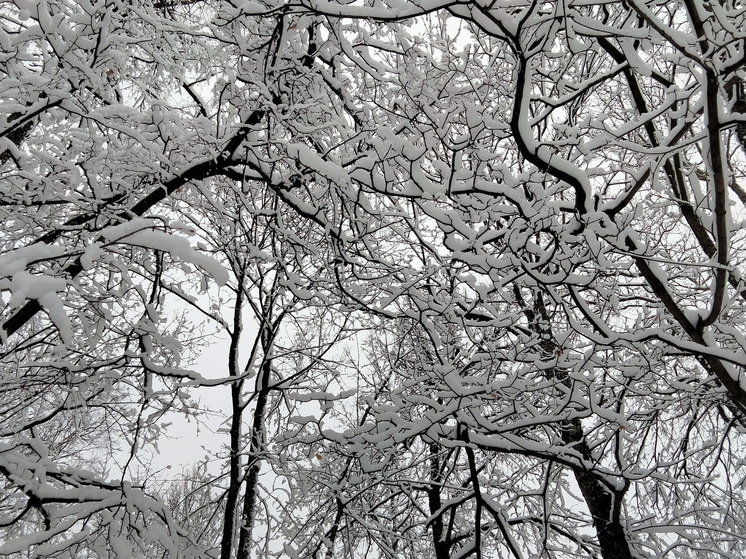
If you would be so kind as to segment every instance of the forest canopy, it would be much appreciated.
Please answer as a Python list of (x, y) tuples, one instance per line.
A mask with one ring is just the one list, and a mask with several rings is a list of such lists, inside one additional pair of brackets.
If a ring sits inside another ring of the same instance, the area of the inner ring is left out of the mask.
[[(9, 557), (357, 558), (733, 559), (746, 556), (746, 285), (741, 273), (746, 257), (746, 6), (741, 1), (429, 0), (0, 0), (0, 399), (0, 555)], [(190, 466), (162, 471), (153, 459), (177, 418), (203, 426)], [(208, 439), (222, 442), (220, 450), (199, 450)]]

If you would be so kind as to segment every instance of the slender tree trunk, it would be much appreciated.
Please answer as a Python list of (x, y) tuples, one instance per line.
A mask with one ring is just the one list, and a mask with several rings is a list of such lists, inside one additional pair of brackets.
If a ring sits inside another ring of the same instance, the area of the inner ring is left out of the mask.
[[(242, 382), (231, 383), (231, 416), (229, 451), (229, 485), (226, 497), (226, 509), (221, 540), (221, 559), (231, 559), (233, 546), (236, 512), (237, 505), (240, 493), (241, 479), (241, 468), (240, 451), (243, 404), (241, 400)], [(231, 335), (231, 342), (229, 352), (229, 376), (238, 376), (238, 349), (242, 328), (242, 314), (243, 299), (242, 290), (238, 289), (234, 312), (234, 329)]]
[(445, 534), (443, 522), (442, 513), (436, 514), (442, 507), (441, 495), (443, 476), (440, 470), (439, 449), (438, 445), (434, 444), (429, 444), (430, 464), (430, 485), (427, 491), (430, 514), (434, 517), (431, 522), (433, 545), (436, 559), (448, 559), (450, 556), (450, 544), (445, 538)]
[(237, 503), (239, 498), (241, 482), (240, 442), (241, 436), (241, 413), (235, 411), (240, 405), (240, 389), (235, 383), (231, 388), (231, 398), (234, 411), (231, 421), (230, 436), (229, 479), (229, 485), (226, 500), (226, 510), (221, 541), (221, 559), (230, 559), (233, 545), (236, 510)]
[(249, 455), (249, 460), (247, 468), (246, 485), (243, 500), (243, 508), (239, 533), (239, 539), (237, 555), (237, 559), (249, 559), (250, 553), (255, 516), (258, 483), (262, 462), (262, 455), (265, 443), (265, 414), (270, 390), (269, 385), (271, 370), (271, 361), (267, 359), (265, 354), (265, 360), (262, 366), (260, 374), (257, 380), (257, 401), (253, 417)]

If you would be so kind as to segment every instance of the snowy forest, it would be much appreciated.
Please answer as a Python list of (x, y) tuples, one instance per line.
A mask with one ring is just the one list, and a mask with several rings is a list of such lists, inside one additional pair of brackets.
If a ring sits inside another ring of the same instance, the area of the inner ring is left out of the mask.
[[(740, 559), (746, 556), (746, 279), (746, 4), (738, 0), (0, 0), (0, 556), (12, 558), (401, 559)], [(187, 458), (168, 455), (177, 443)]]

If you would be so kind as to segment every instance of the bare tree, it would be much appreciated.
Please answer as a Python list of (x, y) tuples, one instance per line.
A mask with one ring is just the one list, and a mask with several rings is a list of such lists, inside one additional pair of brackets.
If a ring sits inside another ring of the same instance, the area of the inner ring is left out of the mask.
[[(743, 263), (745, 11), (739, 2), (650, 1), (374, 2), (74, 1), (0, 4), (0, 142), (0, 262), (3, 422), (1, 449), (3, 552), (52, 556), (127, 553), (234, 557), (299, 555), (586, 557), (730, 557), (744, 555), (743, 494), (739, 470), (746, 408)], [(204, 470), (205, 498), (219, 528), (195, 535), (187, 517), (181, 529), (150, 482), (133, 483), (168, 414), (206, 414), (192, 396), (218, 387), (231, 391), (225, 412), (228, 443), (219, 468)], [(228, 339), (223, 373), (192, 370), (195, 354), (217, 329)]]

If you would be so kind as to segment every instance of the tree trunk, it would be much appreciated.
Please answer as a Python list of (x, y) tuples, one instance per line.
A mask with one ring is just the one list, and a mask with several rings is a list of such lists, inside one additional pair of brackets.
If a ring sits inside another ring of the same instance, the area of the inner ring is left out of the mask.
[(249, 559), (255, 515), (258, 481), (262, 462), (261, 455), (264, 449), (264, 438), (265, 416), (269, 393), (269, 383), (271, 371), (271, 361), (267, 359), (266, 354), (257, 383), (257, 401), (253, 419), (246, 484), (238, 543), (237, 559)]
[(429, 508), (432, 519), (431, 524), (433, 544), (436, 559), (448, 559), (450, 556), (450, 543), (446, 541), (443, 522), (442, 513), (435, 515), (442, 507), (441, 493), (442, 487), (442, 474), (440, 470), (440, 461), (438, 455), (439, 446), (435, 444), (429, 444), (430, 462), (430, 484), (427, 490)]
[[(623, 496), (622, 492), (614, 491), (600, 481), (597, 475), (590, 471), (581, 467), (574, 467), (573, 471), (574, 475), (593, 520), (603, 559), (632, 559), (632, 555), (624, 528), (621, 523), (621, 507)], [(580, 420), (574, 419), (566, 422), (562, 427), (561, 432), (562, 440), (580, 453), (587, 460), (591, 460), (592, 456), (590, 449), (585, 441)]]

